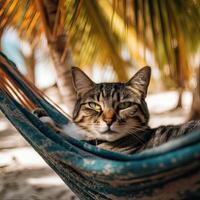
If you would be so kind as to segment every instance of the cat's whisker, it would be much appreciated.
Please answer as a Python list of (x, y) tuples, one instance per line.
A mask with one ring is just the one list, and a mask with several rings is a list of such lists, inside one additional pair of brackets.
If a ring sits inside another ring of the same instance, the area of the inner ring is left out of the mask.
[[(126, 83), (102, 83), (96, 84), (78, 68), (73, 68), (73, 72), (72, 74), (74, 86), (78, 95), (73, 114), (73, 124), (68, 123), (68, 125), (61, 129), (54, 123), (46, 123), (57, 131), (59, 131), (78, 139), (88, 141), (93, 140), (95, 146), (99, 146), (104, 143), (104, 149), (111, 150), (115, 150), (119, 152), (133, 153), (144, 149), (154, 147), (160, 145), (165, 142), (178, 136), (186, 134), (197, 128), (200, 128), (200, 121), (194, 121), (183, 124), (179, 126), (163, 126), (152, 129), (153, 128), (148, 127), (149, 113), (145, 99), (150, 78), (150, 67), (145, 67), (138, 72)], [(41, 118), (45, 116), (47, 117), (47, 113), (41, 109), (37, 111), (33, 112), (37, 117)], [(47, 121), (52, 121), (51, 119)], [(67, 133), (72, 133), (71, 135)]]

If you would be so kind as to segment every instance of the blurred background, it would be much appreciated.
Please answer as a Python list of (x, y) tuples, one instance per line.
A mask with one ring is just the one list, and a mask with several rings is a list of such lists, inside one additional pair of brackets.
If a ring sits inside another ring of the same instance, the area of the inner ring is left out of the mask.
[[(58, 104), (70, 115), (76, 98), (72, 84), (70, 70), (71, 66), (77, 66), (84, 70), (95, 82), (127, 81), (137, 70), (146, 65), (152, 66), (152, 76), (147, 101), (151, 115), (150, 125), (154, 127), (163, 124), (176, 124), (195, 119), (200, 119), (200, 22), (200, 0), (153, 0), (92, 0), (0, 0), (0, 50), (16, 63), (20, 71), (33, 83), (49, 96), (52, 100)], [(40, 158), (0, 113), (0, 200), (50, 200), (75, 199), (75, 197), (58, 177)]]

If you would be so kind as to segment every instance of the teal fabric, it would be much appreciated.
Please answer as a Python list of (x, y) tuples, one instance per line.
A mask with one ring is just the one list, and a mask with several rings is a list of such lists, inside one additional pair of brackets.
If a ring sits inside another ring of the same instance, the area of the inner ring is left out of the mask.
[[(96, 147), (81, 141), (76, 140), (68, 136), (62, 136), (57, 134), (17, 102), (14, 98), (10, 96), (2, 89), (0, 91), (0, 109), (22, 135), (50, 166), (76, 194), (81, 199), (169, 199), (200, 199), (200, 130), (183, 137), (167, 143), (156, 148), (132, 155), (125, 155), (96, 148)], [(67, 118), (57, 110), (48, 102), (32, 91), (24, 81), (24, 77), (19, 73), (14, 63), (10, 61), (2, 54), (0, 56), (0, 69), (4, 71), (33, 102), (40, 107), (46, 110), (49, 115), (58, 123), (65, 124), (69, 122)], [(6, 59), (7, 64), (1, 62), (1, 59)], [(12, 65), (12, 70), (8, 67)]]

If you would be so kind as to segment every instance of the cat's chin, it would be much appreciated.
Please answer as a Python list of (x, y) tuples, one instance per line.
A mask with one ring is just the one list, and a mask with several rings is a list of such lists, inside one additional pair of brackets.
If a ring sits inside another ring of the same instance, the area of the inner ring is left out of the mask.
[(107, 135), (114, 134), (120, 134), (118, 132), (111, 130), (106, 130), (108, 131), (100, 132), (102, 134), (109, 134)]
[(113, 131), (105, 131), (107, 132), (99, 133), (100, 134), (96, 135), (96, 138), (94, 139), (107, 141), (109, 142), (113, 142), (125, 136), (125, 134), (121, 134), (117, 132)]

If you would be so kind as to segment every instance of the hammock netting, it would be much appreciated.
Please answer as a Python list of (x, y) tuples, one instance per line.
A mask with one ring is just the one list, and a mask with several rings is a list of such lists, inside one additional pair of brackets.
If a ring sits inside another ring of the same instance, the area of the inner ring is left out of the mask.
[(37, 107), (43, 108), (56, 123), (61, 124), (65, 124), (69, 122), (68, 117), (53, 103), (49, 100), (32, 84), (18, 71), (16, 65), (1, 53), (0, 56), (0, 109), (22, 135), (47, 163), (63, 180), (80, 199), (86, 199), (90, 200), (95, 199), (150, 199), (154, 200), (159, 199), (163, 200), (168, 199), (200, 199), (200, 129), (190, 134), (169, 142), (159, 147), (131, 155), (125, 155), (100, 149), (83, 141), (79, 141), (68, 136), (57, 135), (53, 130), (43, 123), (35, 116), (30, 111)]

